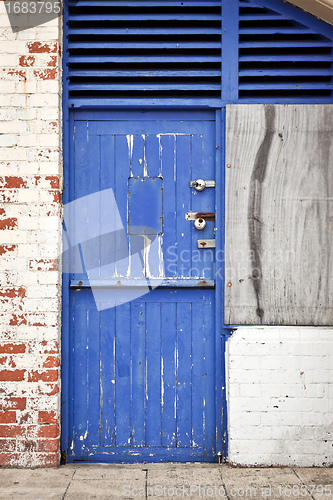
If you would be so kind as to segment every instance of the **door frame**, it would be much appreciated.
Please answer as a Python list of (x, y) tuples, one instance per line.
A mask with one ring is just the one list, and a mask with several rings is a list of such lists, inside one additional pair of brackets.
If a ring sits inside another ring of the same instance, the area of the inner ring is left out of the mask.
[[(215, 299), (215, 364), (216, 368), (215, 379), (215, 411), (216, 433), (216, 451), (219, 462), (227, 459), (228, 440), (227, 425), (227, 406), (226, 387), (225, 354), (226, 342), (230, 335), (230, 330), (224, 327), (224, 245), (225, 233), (224, 218), (225, 196), (225, 178), (224, 174), (225, 156), (225, 125), (226, 107), (215, 108), (216, 151), (215, 160), (215, 175), (216, 183), (215, 194), (216, 228), (221, 228), (220, 232), (216, 229), (216, 256), (215, 260), (216, 270)], [(75, 461), (73, 446), (74, 429), (73, 416), (73, 403), (74, 399), (73, 388), (73, 322), (72, 305), (70, 301), (70, 274), (62, 274), (62, 320), (61, 345), (61, 463), (71, 463)], [(91, 107), (69, 110), (66, 85), (64, 89), (63, 110), (63, 184), (62, 203), (66, 204), (72, 201), (73, 171), (73, 162), (70, 133), (73, 129), (75, 112), (98, 111)], [(160, 110), (160, 111), (173, 110), (180, 112), (193, 110), (198, 111), (213, 110), (209, 107), (181, 106), (181, 102), (179, 106), (131, 106), (127, 105), (123, 107), (115, 106), (106, 111), (114, 111), (121, 110), (138, 111), (143, 110), (147, 111)], [(217, 387), (221, 387), (221, 395), (217, 394)]]

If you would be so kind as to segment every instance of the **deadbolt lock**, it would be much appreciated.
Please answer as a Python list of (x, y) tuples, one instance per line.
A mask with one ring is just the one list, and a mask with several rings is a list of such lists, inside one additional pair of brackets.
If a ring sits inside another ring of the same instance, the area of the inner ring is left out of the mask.
[(194, 225), (197, 230), (203, 230), (206, 226), (206, 220), (202, 218), (197, 218), (199, 219), (195, 219)]

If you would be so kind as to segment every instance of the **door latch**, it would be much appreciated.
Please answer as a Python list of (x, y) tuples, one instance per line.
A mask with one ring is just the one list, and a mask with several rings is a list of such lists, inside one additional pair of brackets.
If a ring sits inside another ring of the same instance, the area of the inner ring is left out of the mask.
[(206, 226), (206, 221), (209, 220), (215, 220), (215, 213), (213, 212), (189, 212), (185, 214), (185, 219), (188, 220), (192, 220), (194, 221), (194, 225), (197, 230), (203, 230)]
[(196, 221), (194, 220), (202, 218), (206, 220), (211, 220), (211, 221), (215, 220), (215, 213), (213, 212), (189, 212), (185, 214), (185, 219), (187, 220), (191, 220)]
[(210, 187), (215, 188), (216, 184), (217, 183), (213, 180), (208, 180), (206, 181), (202, 179), (199, 179), (195, 181), (190, 181), (190, 187), (194, 188), (198, 191), (203, 191), (206, 187)]

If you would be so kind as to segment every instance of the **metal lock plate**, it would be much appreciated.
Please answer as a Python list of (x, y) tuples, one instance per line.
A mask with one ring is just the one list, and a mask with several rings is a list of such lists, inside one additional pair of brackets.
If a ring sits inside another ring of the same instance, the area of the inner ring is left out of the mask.
[(214, 239), (200, 239), (202, 240), (198, 240), (198, 248), (202, 249), (211, 248), (215, 248), (216, 246), (216, 240)]

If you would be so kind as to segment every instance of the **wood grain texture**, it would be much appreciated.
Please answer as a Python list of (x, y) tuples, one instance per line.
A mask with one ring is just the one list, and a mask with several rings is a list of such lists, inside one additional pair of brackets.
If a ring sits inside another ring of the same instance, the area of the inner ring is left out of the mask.
[(227, 107), (226, 142), (226, 224), (225, 259), (225, 324), (306, 325), (333, 325), (333, 144), (332, 140), (333, 124), (333, 105), (233, 105)]

